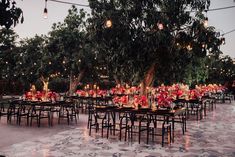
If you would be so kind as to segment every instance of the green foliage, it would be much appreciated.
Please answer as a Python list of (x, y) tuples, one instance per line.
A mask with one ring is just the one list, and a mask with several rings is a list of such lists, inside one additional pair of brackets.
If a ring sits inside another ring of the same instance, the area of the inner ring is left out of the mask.
[(234, 79), (235, 81), (235, 65), (231, 57), (227, 56), (217, 58), (219, 57), (211, 55), (207, 58), (207, 69), (209, 74), (207, 81), (208, 82), (224, 84), (227, 82), (232, 82)]
[(0, 26), (5, 26), (5, 28), (9, 29), (13, 24), (15, 27), (18, 22), (19, 24), (19, 18), (21, 23), (23, 23), (24, 19), (23, 17), (23, 13), (21, 9), (15, 6), (16, 4), (17, 3), (13, 0), (0, 0)]
[[(64, 77), (71, 75), (71, 71), (74, 76), (78, 76), (82, 69), (88, 69), (92, 67), (92, 59), (94, 59), (92, 52), (91, 45), (86, 29), (86, 12), (80, 9), (80, 13), (74, 5), (69, 11), (68, 15), (65, 19), (63, 23), (54, 24), (50, 33), (49, 31), (48, 43), (47, 45), (48, 55), (51, 56), (51, 66), (56, 67), (57, 72), (59, 72), (64, 75)], [(50, 62), (45, 62), (46, 65)]]
[(16, 58), (15, 54), (16, 54), (17, 49), (15, 45), (15, 42), (18, 36), (17, 36), (13, 30), (9, 29), (2, 28), (0, 31), (0, 68), (1, 66), (0, 73), (0, 77), (3, 78), (10, 78), (13, 76), (15, 64)]
[[(214, 53), (218, 53), (219, 39), (216, 38), (213, 28), (205, 28), (202, 22), (205, 18), (201, 13), (210, 6), (210, 1), (206, 0), (201, 0), (195, 1), (191, 0), (183, 1), (161, 0), (140, 0), (136, 1), (130, 0), (121, 1), (117, 0), (104, 1), (98, 0), (89, 0), (90, 6), (92, 10), (92, 16), (90, 20), (90, 30), (92, 33), (96, 43), (96, 47), (99, 52), (108, 65), (108, 68), (112, 75), (116, 76), (120, 81), (135, 84), (140, 83), (151, 66), (156, 64), (156, 82), (160, 83), (164, 81), (168, 82), (183, 81), (183, 77), (190, 71), (184, 68), (186, 67), (190, 68), (190, 64), (194, 66), (193, 60), (199, 58), (198, 60), (206, 56), (206, 52), (209, 48)], [(112, 26), (108, 27), (104, 24), (108, 20), (112, 21)], [(190, 13), (187, 11), (190, 9), (195, 10), (196, 14)], [(164, 25), (163, 29), (158, 28), (160, 23)], [(202, 76), (195, 78), (198, 82)], [(194, 73), (192, 77), (196, 76)]]
[(57, 78), (52, 79), (49, 83), (49, 89), (52, 91), (58, 92), (60, 93), (68, 91), (69, 87), (68, 86), (69, 82), (68, 84), (68, 80), (57, 77)]
[[(46, 43), (46, 37), (42, 36), (37, 36), (37, 35), (34, 37), (29, 39), (25, 39), (20, 42), (20, 46), (18, 49), (18, 53), (16, 54), (17, 60), (16, 59), (15, 73), (16, 77), (21, 79), (26, 82), (33, 83), (35, 82), (40, 78), (42, 69), (44, 69), (44, 65), (43, 67), (44, 62), (44, 58), (46, 55), (45, 45)], [(50, 71), (50, 69), (48, 68), (47, 75)]]
[[(161, 0), (110, 0), (106, 1), (100, 0), (89, 0), (92, 11), (90, 16), (82, 10), (79, 11), (75, 6), (68, 10), (68, 14), (62, 23), (53, 24), (52, 29), (47, 36), (36, 36), (32, 38), (22, 40), (16, 45), (17, 36), (12, 30), (3, 28), (0, 32), (0, 76), (9, 86), (12, 79), (14, 83), (20, 80), (27, 91), (31, 84), (36, 84), (37, 89), (42, 89), (42, 82), (41, 78), (49, 79), (49, 88), (54, 91), (61, 92), (68, 90), (68, 84), (69, 80), (76, 80), (84, 71), (83, 85), (87, 83), (99, 83), (100, 87), (105, 88), (108, 86), (113, 86), (114, 80), (134, 85), (138, 85), (145, 77), (150, 68), (154, 65), (155, 69), (154, 74), (156, 86), (162, 83), (169, 84), (179, 82), (183, 82), (192, 85), (199, 83), (209, 82), (222, 83), (234, 79), (235, 73), (234, 65), (230, 57), (219, 58), (221, 52), (219, 48), (221, 44), (221, 40), (216, 37), (215, 27), (204, 27), (203, 22), (204, 18), (203, 11), (208, 8), (210, 4), (210, 0), (200, 0), (196, 1), (190, 0), (183, 1)], [(109, 19), (112, 23), (111, 28), (105, 24)], [(164, 27), (162, 30), (159, 26), (160, 22)], [(189, 10), (197, 11), (190, 14)]]

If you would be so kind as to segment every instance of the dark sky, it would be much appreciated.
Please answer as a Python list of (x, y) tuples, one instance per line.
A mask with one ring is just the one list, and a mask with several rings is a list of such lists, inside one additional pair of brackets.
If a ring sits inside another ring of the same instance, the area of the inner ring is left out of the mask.
[[(18, 6), (23, 9), (24, 15), (25, 20), (23, 24), (18, 24), (15, 29), (20, 38), (32, 37), (36, 34), (40, 35), (42, 34), (46, 34), (50, 31), (52, 24), (63, 20), (67, 14), (67, 10), (72, 6), (70, 5), (57, 3), (49, 1), (47, 5), (48, 11), (48, 19), (43, 19), (43, 10), (45, 6), (44, 0), (16, 0)], [(215, 27), (217, 31), (220, 31), (221, 33), (225, 33), (231, 30), (235, 29), (235, 8), (231, 8), (233, 9), (228, 9), (224, 10), (208, 12), (209, 24), (210, 25)], [(235, 59), (235, 32), (225, 35), (226, 41), (226, 45), (221, 46), (221, 50), (223, 51), (224, 55), (229, 55)], [(230, 6), (235, 5), (234, 0), (211, 0), (211, 8), (217, 8)], [(77, 3), (84, 4), (88, 4), (87, 0), (62, 0), (64, 1)], [(89, 12), (89, 8), (83, 8), (86, 10)]]

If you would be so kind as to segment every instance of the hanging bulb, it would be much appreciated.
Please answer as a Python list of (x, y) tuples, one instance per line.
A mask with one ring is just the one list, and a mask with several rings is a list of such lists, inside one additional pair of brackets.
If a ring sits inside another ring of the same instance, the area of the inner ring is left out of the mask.
[(225, 44), (225, 38), (223, 36), (221, 39), (221, 42), (224, 46)]
[(48, 17), (47, 3), (47, 0), (45, 0), (45, 6), (43, 14), (44, 19), (47, 19)]
[(160, 22), (159, 21), (157, 25), (159, 30), (165, 29), (164, 28), (164, 27), (162, 23)]
[(44, 12), (43, 15), (44, 19), (47, 19), (48, 17), (48, 13), (47, 8), (44, 8)]
[(190, 52), (192, 50), (192, 46), (189, 44), (187, 47), (187, 48)]
[(105, 23), (105, 26), (108, 28), (112, 27), (112, 21), (111, 20), (107, 20)]
[(204, 27), (207, 28), (208, 26), (208, 17), (206, 17), (204, 21)]

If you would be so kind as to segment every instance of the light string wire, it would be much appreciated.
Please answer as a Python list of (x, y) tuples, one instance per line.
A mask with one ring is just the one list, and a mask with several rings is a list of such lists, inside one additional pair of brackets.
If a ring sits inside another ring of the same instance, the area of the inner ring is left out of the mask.
[[(78, 3), (74, 3), (65, 1), (57, 0), (48, 0), (48, 1), (60, 3), (66, 4), (79, 6), (84, 7), (89, 7), (90, 9), (90, 6), (88, 5)], [(215, 11), (228, 9), (235, 8), (235, 5), (231, 5), (233, 6), (222, 7), (218, 8), (208, 9), (205, 10), (206, 12), (211, 11)], [(194, 10), (190, 11), (188, 12), (197, 12)]]
[[(73, 5), (83, 7), (90, 8), (90, 6), (88, 5), (78, 3), (74, 3), (65, 1), (57, 0), (46, 0), (49, 1), (59, 3)], [(223, 7), (210, 9), (206, 9), (205, 12), (216, 11), (228, 9), (235, 8), (235, 5), (233, 5), (231, 6)], [(223, 36), (229, 34), (233, 32), (235, 32), (235, 29), (232, 30), (222, 34), (221, 36)], [(194, 10), (190, 11), (187, 12), (197, 12)]]

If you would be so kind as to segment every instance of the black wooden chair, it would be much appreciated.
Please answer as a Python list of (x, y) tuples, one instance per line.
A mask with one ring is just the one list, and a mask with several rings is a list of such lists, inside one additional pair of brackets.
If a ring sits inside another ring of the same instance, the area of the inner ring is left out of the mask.
[(9, 103), (3, 102), (1, 102), (0, 105), (0, 121), (2, 117), (7, 117), (7, 122), (10, 122), (10, 110), (9, 106), (10, 108)]
[[(169, 119), (169, 116), (167, 115), (162, 116), (151, 114), (150, 113), (149, 128), (147, 138), (152, 137), (152, 141), (156, 140), (155, 139), (155, 136), (161, 136), (161, 144), (163, 148), (165, 143), (165, 139), (167, 136), (168, 143), (171, 143), (172, 141), (172, 124)], [(152, 122), (152, 126), (151, 124)], [(161, 124), (158, 124), (159, 123)], [(147, 140), (148, 142), (148, 139)]]
[(59, 112), (58, 123), (59, 125), (62, 118), (63, 119), (67, 119), (68, 126), (71, 123), (69, 122), (75, 120), (75, 123), (77, 123), (77, 119), (79, 112), (78, 114), (78, 110), (76, 110), (76, 105), (72, 102), (66, 102), (62, 104)]
[(29, 115), (31, 110), (31, 106), (26, 103), (23, 103), (23, 102), (18, 105), (20, 105), (18, 109), (17, 116), (17, 124), (20, 125), (21, 125), (22, 118), (26, 119), (27, 123), (26, 123), (28, 127), (29, 123)]
[(196, 115), (196, 119), (199, 120), (199, 118), (202, 119), (203, 107), (202, 101), (200, 101), (197, 99), (192, 99), (194, 100), (189, 100), (188, 107), (187, 106), (188, 110), (188, 116), (192, 115)]

